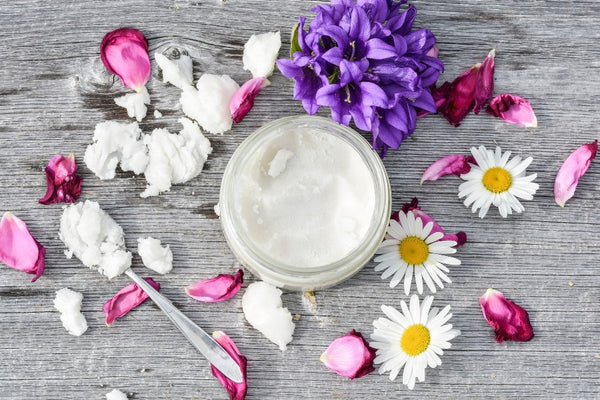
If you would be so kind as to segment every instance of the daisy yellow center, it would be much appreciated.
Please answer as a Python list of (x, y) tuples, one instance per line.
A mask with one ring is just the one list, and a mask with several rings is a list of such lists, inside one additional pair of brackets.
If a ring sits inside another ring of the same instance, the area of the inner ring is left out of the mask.
[(421, 324), (416, 324), (408, 327), (404, 332), (401, 338), (400, 343), (402, 349), (408, 356), (416, 356), (424, 352), (429, 346), (431, 339), (429, 329)]
[(512, 183), (512, 176), (506, 169), (499, 167), (492, 167), (487, 170), (483, 175), (482, 182), (485, 188), (494, 193), (501, 193), (507, 191), (511, 187)]
[(403, 239), (399, 244), (399, 252), (401, 257), (407, 264), (418, 265), (422, 264), (428, 259), (429, 253), (429, 247), (424, 240), (418, 237), (414, 236), (408, 236)]

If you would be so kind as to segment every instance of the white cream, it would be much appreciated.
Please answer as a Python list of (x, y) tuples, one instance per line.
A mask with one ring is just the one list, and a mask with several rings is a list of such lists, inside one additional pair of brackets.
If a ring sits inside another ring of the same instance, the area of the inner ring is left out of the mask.
[(251, 36), (244, 46), (243, 59), (243, 68), (251, 72), (254, 78), (259, 77), (268, 77), (273, 73), (274, 67), (281, 45), (280, 31), (275, 32), (269, 32)]
[(136, 174), (140, 174), (144, 172), (148, 163), (147, 149), (142, 140), (143, 134), (136, 122), (130, 123), (122, 123), (111, 121), (105, 121), (97, 124), (94, 132), (93, 143), (87, 147), (84, 157), (84, 161), (88, 168), (96, 174), (101, 179), (111, 179), (115, 177), (115, 172), (116, 168), (119, 163), (123, 171), (132, 171)]
[(138, 247), (138, 253), (142, 259), (143, 264), (148, 268), (160, 274), (165, 274), (171, 271), (173, 266), (173, 255), (168, 244), (163, 247), (160, 240), (150, 237), (137, 239)]
[(257, 248), (278, 262), (286, 265), (309, 268), (325, 265), (339, 260), (355, 249), (362, 243), (371, 224), (375, 205), (375, 189), (372, 176), (366, 164), (355, 149), (343, 140), (319, 130), (293, 128), (275, 133), (260, 149), (250, 156), (245, 166), (240, 172), (239, 185), (235, 188), (234, 217), (240, 220), (247, 236)]
[(143, 197), (155, 196), (162, 192), (169, 190), (172, 184), (177, 184), (186, 182), (200, 174), (207, 159), (212, 150), (209, 140), (203, 135), (197, 124), (186, 118), (180, 118), (179, 122), (183, 125), (183, 129), (177, 134), (171, 134), (168, 130), (159, 128), (154, 130), (151, 135), (145, 135), (144, 142), (148, 149), (149, 161), (144, 173), (148, 184), (144, 192), (139, 195)]
[(193, 66), (191, 56), (184, 54), (180, 54), (178, 59), (170, 59), (161, 53), (155, 52), (155, 59), (162, 72), (163, 82), (171, 84), (181, 89), (192, 85), (193, 75)]
[(112, 391), (106, 394), (106, 400), (128, 400), (127, 395), (119, 390), (117, 389), (113, 389)]
[(254, 328), (258, 330), (268, 339), (272, 342), (278, 345), (281, 351), (285, 351), (287, 344), (291, 342), (295, 326), (292, 320), (292, 316), (288, 309), (283, 307), (281, 297), (282, 291), (271, 285), (265, 282), (254, 282), (248, 286), (242, 300), (242, 306), (245, 318)]
[(131, 266), (132, 254), (125, 249), (123, 230), (107, 213), (100, 208), (98, 202), (88, 201), (76, 203), (64, 208), (60, 223), (59, 237), (67, 247), (70, 254), (74, 254), (82, 263), (88, 267), (96, 269), (110, 279), (121, 274)]
[(126, 95), (113, 99), (117, 105), (126, 109), (129, 117), (134, 118), (139, 122), (146, 116), (147, 110), (146, 104), (150, 104), (150, 96), (146, 88), (147, 87), (142, 87), (140, 92), (126, 94)]
[(197, 82), (196, 89), (191, 86), (184, 87), (181, 95), (180, 102), (184, 113), (189, 117), (197, 121), (203, 129), (211, 133), (223, 133), (231, 129), (233, 122), (229, 105), (239, 86), (233, 79), (226, 75), (203, 74)]
[(64, 288), (57, 291), (54, 301), (54, 306), (61, 314), (61, 322), (70, 335), (81, 336), (88, 328), (87, 322), (84, 315), (81, 312), (81, 307), (83, 298), (82, 294), (67, 288)]

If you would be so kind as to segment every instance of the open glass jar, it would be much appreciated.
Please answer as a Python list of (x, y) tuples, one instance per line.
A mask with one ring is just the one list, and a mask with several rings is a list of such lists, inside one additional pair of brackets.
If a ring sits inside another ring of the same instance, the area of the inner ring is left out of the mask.
[(226, 168), (221, 185), (219, 205), (221, 222), (226, 240), (239, 261), (262, 280), (282, 288), (293, 290), (314, 290), (332, 286), (354, 275), (370, 260), (384, 237), (391, 212), (391, 189), (385, 168), (381, 160), (363, 137), (352, 129), (324, 118), (311, 116), (295, 116), (275, 120), (259, 128), (242, 143), (233, 154)]

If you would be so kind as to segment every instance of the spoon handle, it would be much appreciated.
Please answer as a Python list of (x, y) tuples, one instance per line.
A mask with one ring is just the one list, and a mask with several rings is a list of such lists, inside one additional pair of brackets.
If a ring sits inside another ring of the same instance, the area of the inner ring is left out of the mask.
[(154, 302), (168, 317), (193, 346), (202, 354), (206, 357), (208, 361), (226, 376), (234, 382), (239, 383), (243, 382), (243, 377), (240, 368), (227, 352), (207, 333), (176, 308), (167, 298), (162, 295), (130, 269), (124, 271), (139, 287), (143, 289)]

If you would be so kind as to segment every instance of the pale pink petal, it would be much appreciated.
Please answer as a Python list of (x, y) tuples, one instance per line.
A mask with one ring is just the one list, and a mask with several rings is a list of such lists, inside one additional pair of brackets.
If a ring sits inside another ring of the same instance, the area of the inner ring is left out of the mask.
[[(130, 311), (144, 302), (149, 296), (134, 282), (124, 287), (111, 299), (103, 304), (103, 310), (106, 316), (106, 324), (109, 326), (118, 318), (122, 317)], [(144, 278), (155, 290), (160, 291), (160, 284), (156, 282), (151, 278)]]
[(239, 383), (234, 382), (228, 378), (215, 367), (211, 363), (211, 369), (212, 373), (219, 381), (229, 394), (231, 400), (244, 400), (247, 390), (247, 358), (241, 354), (233, 341), (224, 333), (220, 331), (213, 332), (213, 337), (233, 359), (240, 368), (242, 373), (243, 382)]
[(47, 184), (47, 191), (45, 195), (39, 202), (46, 205), (53, 203), (65, 202), (66, 203), (73, 203), (80, 197), (82, 178), (76, 174), (77, 170), (77, 166), (73, 155), (66, 157), (59, 155), (55, 155), (49, 162), (45, 169)]
[(595, 140), (594, 142), (581, 146), (570, 155), (565, 161), (559, 170), (555, 180), (554, 190), (555, 200), (560, 207), (564, 207), (565, 203), (573, 196), (579, 180), (589, 168), (591, 162), (596, 156), (598, 148), (598, 140)]
[(495, 49), (492, 49), (486, 58), (481, 64), (478, 71), (477, 84), (475, 89), (474, 100), (475, 100), (473, 112), (478, 115), (488, 101), (493, 96), (494, 84), (494, 65)]
[(425, 181), (434, 181), (446, 175), (454, 175), (459, 176), (470, 171), (469, 159), (465, 156), (461, 154), (452, 154), (439, 159), (429, 166), (424, 173), (421, 179), (421, 185)]
[(454, 241), (458, 244), (455, 246), (461, 246), (465, 244), (467, 240), (467, 234), (461, 230), (455, 234), (446, 233), (436, 221), (430, 216), (421, 210), (421, 209), (418, 205), (418, 199), (414, 197), (410, 203), (406, 203), (401, 207), (400, 211), (394, 212), (391, 217), (400, 223), (399, 212), (406, 214), (410, 211), (412, 211), (415, 217), (421, 218), (424, 227), (429, 222), (433, 222), (433, 227), (430, 233), (440, 232), (445, 235), (439, 240), (447, 240)]
[(35, 275), (31, 282), (35, 281), (43, 274), (45, 263), (45, 248), (33, 238), (24, 222), (10, 212), (6, 212), (0, 221), (0, 260), (9, 267), (20, 270), (29, 274)]
[(431, 57), (438, 58), (439, 54), (439, 48), (435, 45), (424, 55)]
[(494, 328), (496, 340), (500, 343), (504, 340), (525, 341), (531, 340), (534, 336), (533, 329), (530, 324), (527, 311), (518, 305), (508, 299), (500, 292), (490, 288), (486, 292), (479, 300), (483, 314), (487, 322)]
[(118, 75), (126, 87), (139, 91), (146, 83), (150, 79), (151, 68), (148, 53), (148, 43), (142, 32), (136, 29), (126, 28), (122, 28), (107, 33), (103, 38), (100, 47), (100, 54), (102, 61), (109, 72)]
[(216, 302), (228, 300), (236, 294), (240, 289), (243, 282), (243, 270), (238, 270), (235, 275), (225, 274), (221, 274), (213, 278), (207, 280), (199, 281), (185, 288), (187, 294), (191, 297), (199, 301), (206, 302)]
[(505, 121), (506, 122), (526, 127), (537, 128), (537, 119), (530, 103), (524, 98), (511, 94), (500, 94), (491, 100), (486, 110), (486, 112)]
[(263, 77), (257, 77), (246, 82), (239, 88), (230, 101), (230, 111), (234, 122), (237, 123), (241, 122), (251, 109), (253, 106), (255, 97), (266, 87), (270, 85), (270, 81)]
[(347, 377), (351, 379), (359, 378), (373, 371), (374, 369), (373, 362), (376, 355), (376, 350), (370, 346), (359, 332), (352, 330), (349, 334), (339, 337), (332, 342), (321, 356), (320, 359), (325, 365), (329, 369), (340, 375)]

